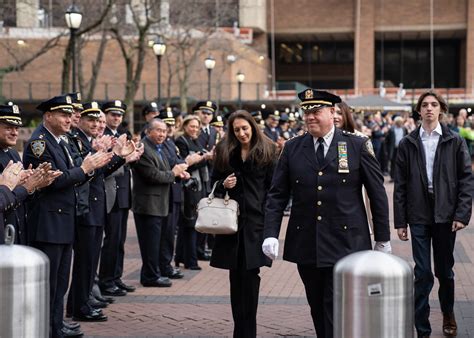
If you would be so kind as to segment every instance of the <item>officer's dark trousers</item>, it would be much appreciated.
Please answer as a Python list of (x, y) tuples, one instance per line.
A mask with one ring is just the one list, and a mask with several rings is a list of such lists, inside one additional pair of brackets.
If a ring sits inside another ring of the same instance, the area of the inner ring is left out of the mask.
[(411, 239), (413, 256), (415, 263), (414, 274), (415, 272), (415, 325), (418, 335), (430, 335), (431, 329), (429, 318), (430, 309), (429, 302), (429, 296), (434, 283), (434, 279), (431, 266), (431, 243), (433, 248), (434, 266), (434, 271), (439, 283), (438, 295), (442, 312), (448, 314), (453, 312), (454, 298), (454, 274), (453, 270), (454, 262), (453, 252), (455, 244), (456, 232), (451, 231), (451, 224), (431, 224), (427, 225), (417, 224), (410, 224)]
[(197, 232), (195, 231), (194, 227), (184, 226), (181, 225), (182, 243), (182, 255), (185, 267), (186, 268), (197, 266), (198, 264), (197, 258), (196, 243)]
[(161, 277), (161, 272), (159, 266), (160, 246), (162, 226), (165, 219), (164, 217), (146, 215), (134, 213), (134, 215), (142, 262), (140, 282), (143, 284), (154, 282)]
[(51, 337), (55, 338), (59, 337), (63, 337), (61, 330), (63, 327), (63, 317), (64, 297), (68, 287), (72, 252), (72, 245), (68, 244), (57, 244), (40, 242), (36, 242), (31, 245), (40, 250), (48, 256), (50, 263), (50, 329)]
[(163, 275), (167, 276), (173, 273), (173, 268), (171, 264), (173, 258), (176, 229), (179, 217), (181, 203), (174, 203), (170, 200), (170, 210), (168, 216), (164, 219), (163, 224), (161, 235), (159, 264), (160, 270)]
[(94, 278), (96, 272), (98, 257), (103, 235), (103, 226), (89, 226), (80, 224), (76, 227), (74, 247), (74, 255), (73, 274), (71, 286), (72, 315), (75, 316), (88, 313), (93, 309), (88, 305), (89, 295), (92, 289)]
[(128, 221), (129, 209), (121, 209), (122, 211), (122, 217), (120, 236), (118, 255), (116, 268), (115, 273), (116, 279), (114, 280), (121, 279), (123, 275), (123, 271), (125, 251), (125, 244), (127, 236)]
[(256, 337), (256, 321), (260, 283), (259, 268), (247, 270), (246, 266), (244, 246), (242, 236), (240, 236), (237, 269), (231, 269), (229, 273), (231, 305), (234, 323), (234, 331), (233, 336), (243, 338), (252, 337)]
[(305, 287), (307, 299), (311, 309), (311, 314), (316, 332), (318, 338), (333, 338), (333, 267), (318, 268), (313, 265), (298, 265), (298, 271)]
[(127, 238), (122, 233), (126, 227), (128, 213), (128, 209), (120, 209), (116, 201), (110, 213), (107, 214), (104, 230), (105, 235), (101, 252), (100, 258), (99, 283), (102, 288), (109, 288), (115, 286), (115, 282), (121, 278), (121, 273), (124, 267), (119, 265), (123, 263), (123, 252), (124, 238)]

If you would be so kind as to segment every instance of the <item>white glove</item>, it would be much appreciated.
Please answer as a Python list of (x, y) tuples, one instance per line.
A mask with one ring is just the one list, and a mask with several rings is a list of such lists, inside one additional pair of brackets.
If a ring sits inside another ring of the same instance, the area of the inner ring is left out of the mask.
[(378, 241), (376, 242), (375, 243), (374, 250), (390, 254), (392, 253), (392, 250), (390, 241), (383, 242), (379, 241)]
[(278, 257), (279, 246), (279, 242), (277, 238), (270, 237), (265, 239), (262, 245), (262, 250), (265, 255), (271, 259), (274, 260)]

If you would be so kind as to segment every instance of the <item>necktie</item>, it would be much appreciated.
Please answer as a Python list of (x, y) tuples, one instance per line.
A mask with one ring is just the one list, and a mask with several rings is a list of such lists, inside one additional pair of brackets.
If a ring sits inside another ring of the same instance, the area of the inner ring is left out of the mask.
[(162, 149), (162, 144), (160, 144), (156, 146), (158, 155), (159, 156), (161, 160), (163, 160)]
[(63, 140), (62, 139), (59, 143), (62, 148), (65, 155), (68, 161), (69, 165), (69, 167), (74, 167), (74, 164), (72, 158), (68, 149), (68, 147), (67, 143)]
[(316, 152), (316, 156), (318, 164), (321, 165), (323, 164), (324, 160), (324, 139), (321, 137), (319, 137), (317, 141), (318, 143), (318, 147)]
[(204, 128), (204, 132), (206, 135), (210, 135), (209, 134), (208, 128)]

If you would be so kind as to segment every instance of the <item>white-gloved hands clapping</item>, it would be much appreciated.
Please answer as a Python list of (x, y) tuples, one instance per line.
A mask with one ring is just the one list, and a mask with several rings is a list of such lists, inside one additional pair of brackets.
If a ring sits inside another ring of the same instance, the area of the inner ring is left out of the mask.
[(391, 254), (392, 252), (391, 244), (390, 241), (384, 241), (386, 242), (378, 241), (376, 242), (375, 243), (374, 250), (377, 251), (378, 251)]
[(277, 238), (270, 237), (265, 239), (262, 245), (262, 250), (265, 255), (271, 259), (274, 260), (278, 257), (279, 246), (279, 242)]

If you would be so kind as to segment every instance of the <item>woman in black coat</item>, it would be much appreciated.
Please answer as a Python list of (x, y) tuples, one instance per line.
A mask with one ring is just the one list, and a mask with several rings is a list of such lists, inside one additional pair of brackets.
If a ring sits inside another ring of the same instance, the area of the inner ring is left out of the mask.
[(205, 188), (206, 184), (210, 179), (207, 167), (207, 162), (211, 154), (205, 153), (197, 139), (201, 128), (201, 123), (198, 117), (194, 115), (188, 115), (184, 120), (181, 129), (182, 135), (176, 138), (175, 143), (179, 150), (181, 157), (186, 159), (186, 162), (189, 166), (187, 170), (192, 177), (183, 183), (184, 189), (184, 194), (182, 210), (180, 217), (175, 261), (177, 266), (182, 261), (187, 269), (196, 270), (202, 270), (198, 265), (196, 243), (196, 232), (194, 228), (197, 217), (196, 208), (198, 203), (201, 198), (205, 197)]
[(259, 274), (261, 266), (270, 266), (271, 262), (262, 252), (264, 217), (266, 195), (270, 187), (276, 158), (276, 149), (273, 143), (261, 132), (253, 118), (248, 112), (240, 110), (233, 113), (229, 118), (227, 134), (217, 147), (212, 178), (212, 183), (217, 182), (217, 192), (223, 195), (227, 189), (231, 198), (238, 202), (240, 213), (238, 219), (238, 232), (233, 235), (217, 235), (215, 241), (210, 264), (215, 268), (229, 269), (231, 303), (234, 322), (234, 337), (256, 337), (256, 314), (257, 310), (260, 280)]

